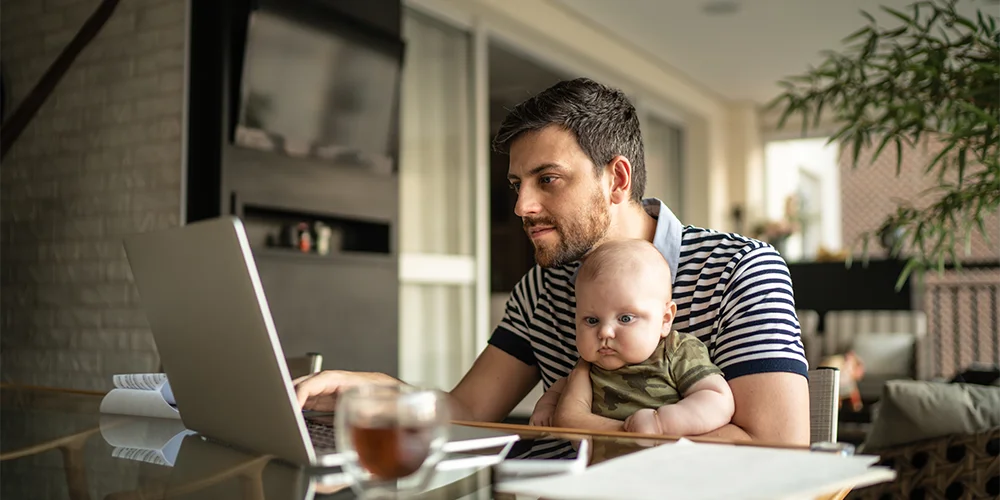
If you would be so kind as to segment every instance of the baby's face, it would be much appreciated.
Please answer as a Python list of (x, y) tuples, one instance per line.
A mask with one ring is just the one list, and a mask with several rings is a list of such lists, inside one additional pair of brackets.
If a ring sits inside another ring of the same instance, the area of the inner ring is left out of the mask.
[(649, 291), (648, 280), (627, 280), (608, 275), (603, 275), (595, 280), (577, 283), (576, 326), (577, 348), (584, 360), (609, 370), (643, 362), (651, 356), (659, 342), (670, 331), (672, 316), (668, 316), (669, 307), (665, 293), (643, 293)]

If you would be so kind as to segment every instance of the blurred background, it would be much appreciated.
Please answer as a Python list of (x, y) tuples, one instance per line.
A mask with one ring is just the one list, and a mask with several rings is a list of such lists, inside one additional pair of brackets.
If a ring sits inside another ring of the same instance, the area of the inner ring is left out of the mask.
[[(120, 241), (123, 236), (225, 215), (243, 217), (286, 356), (321, 352), (325, 369), (381, 370), (415, 383), (451, 389), (483, 349), (511, 288), (533, 264), (531, 247), (513, 210), (514, 193), (507, 188), (507, 157), (490, 152), (489, 143), (508, 109), (559, 80), (586, 76), (625, 90), (639, 111), (647, 157), (647, 195), (662, 199), (684, 223), (759, 237), (777, 247), (790, 265), (799, 309), (816, 312), (802, 328), (822, 337), (828, 311), (918, 312), (929, 357), (920, 361), (926, 377), (950, 377), (977, 363), (1000, 364), (997, 328), (1000, 222), (994, 209), (984, 218), (987, 239), (976, 233), (959, 259), (967, 265), (896, 283), (907, 255), (890, 256), (891, 241), (871, 241), (862, 267), (862, 234), (876, 230), (901, 200), (913, 200), (938, 181), (922, 168), (937, 151), (925, 144), (907, 145), (898, 176), (894, 147), (868, 165), (874, 145), (863, 147), (858, 168), (831, 137), (841, 125), (825, 114), (803, 134), (797, 122), (779, 129), (779, 112), (765, 106), (783, 90), (777, 82), (823, 61), (822, 51), (843, 49), (842, 39), (866, 24), (861, 8), (890, 25), (901, 23), (878, 6), (906, 9), (909, 0), (684, 0), (218, 0), (122, 0), (47, 94), (5, 153), (0, 171), (2, 381), (107, 391), (114, 373), (158, 371), (159, 361)], [(13, 115), (99, 7), (100, 0), (2, 0), (2, 95), (5, 133)], [(956, 8), (969, 17), (999, 15), (995, 0), (964, 0)]]

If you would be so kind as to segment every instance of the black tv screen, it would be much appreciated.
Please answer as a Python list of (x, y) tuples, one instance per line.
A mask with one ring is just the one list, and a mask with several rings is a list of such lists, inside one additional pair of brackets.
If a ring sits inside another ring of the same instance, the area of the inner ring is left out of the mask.
[(267, 11), (257, 10), (250, 14), (242, 73), (239, 114), (234, 136), (237, 145), (300, 157), (308, 157), (362, 165), (379, 172), (391, 172), (393, 167), (396, 115), (401, 57), (393, 52), (361, 41), (344, 32), (322, 28)]

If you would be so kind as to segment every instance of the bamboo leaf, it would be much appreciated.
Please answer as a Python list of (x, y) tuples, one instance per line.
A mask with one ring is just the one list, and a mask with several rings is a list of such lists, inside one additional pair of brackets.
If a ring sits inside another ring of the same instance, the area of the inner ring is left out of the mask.
[(863, 10), (860, 11), (860, 12), (862, 16), (866, 18), (872, 26), (877, 24), (875, 19), (872, 15), (867, 12)]
[(872, 155), (871, 161), (875, 162), (880, 155), (882, 151), (885, 147), (894, 137), (893, 135), (889, 134), (885, 134), (880, 142), (878, 146)]
[(901, 20), (906, 24), (911, 25), (915, 25), (914, 19), (906, 15), (899, 11), (889, 7), (885, 6), (881, 6), (882, 10), (896, 17)]
[(906, 282), (913, 271), (919, 267), (919, 263), (914, 259), (908, 260), (896, 281), (895, 286), (895, 291), (897, 292), (901, 291)]
[(964, 179), (967, 157), (967, 148), (962, 147), (959, 151), (957, 159), (958, 173), (957, 189), (961, 189)]
[(988, 125), (995, 126), (1000, 126), (1000, 122), (997, 117), (991, 115), (984, 110), (965, 101), (956, 101), (955, 104), (966, 111), (974, 114)]
[(927, 166), (924, 173), (930, 172), (945, 156), (949, 152), (956, 146), (956, 142), (950, 142), (935, 156)]
[(855, 134), (853, 143), (852, 160), (852, 165), (856, 168), (864, 140), (864, 136), (860, 132)]
[(847, 44), (856, 40), (862, 37), (870, 32), (872, 28), (866, 26), (857, 30), (846, 37), (842, 39), (842, 43)]
[(898, 135), (895, 139), (896, 151), (897, 155), (896, 160), (896, 174), (897, 178), (900, 175), (903, 156), (902, 142)]
[(980, 234), (983, 238), (988, 246), (992, 245), (989, 234), (986, 229), (984, 220), (981, 216), (976, 218), (976, 222)]

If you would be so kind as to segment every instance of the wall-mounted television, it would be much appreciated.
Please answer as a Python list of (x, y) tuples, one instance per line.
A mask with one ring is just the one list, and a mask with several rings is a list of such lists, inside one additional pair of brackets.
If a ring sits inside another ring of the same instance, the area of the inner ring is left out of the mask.
[(249, 16), (240, 84), (238, 116), (234, 132), (234, 143), (239, 146), (363, 167), (382, 173), (394, 172), (399, 84), (402, 60), (402, 41), (357, 36), (362, 30), (352, 30), (349, 22), (309, 22), (284, 13), (257, 8)]

